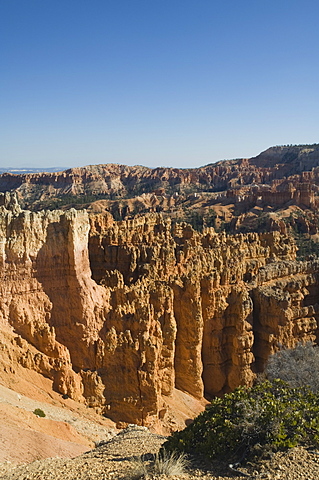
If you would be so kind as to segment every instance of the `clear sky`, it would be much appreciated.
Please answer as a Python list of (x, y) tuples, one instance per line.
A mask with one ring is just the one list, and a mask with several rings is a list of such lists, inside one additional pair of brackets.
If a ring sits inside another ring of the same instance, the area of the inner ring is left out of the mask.
[(32, 167), (77, 166), (101, 163), (121, 163), (130, 165), (194, 167), (224, 159), (253, 156), (272, 145), (319, 142), (319, 2), (314, 0), (11, 0), (0, 0), (0, 167)]

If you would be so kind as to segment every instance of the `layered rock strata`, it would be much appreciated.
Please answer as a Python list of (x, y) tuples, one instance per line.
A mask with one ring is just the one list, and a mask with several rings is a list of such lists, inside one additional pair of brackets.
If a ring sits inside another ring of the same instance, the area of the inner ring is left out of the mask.
[(14, 336), (19, 363), (52, 379), (54, 389), (97, 409), (114, 420), (149, 425), (165, 420), (168, 413), (167, 400), (177, 388), (198, 399), (222, 394), (241, 384), (251, 383), (256, 370), (262, 370), (269, 355), (281, 345), (292, 346), (300, 340), (317, 340), (318, 304), (318, 265), (317, 261), (295, 262), (296, 247), (289, 236), (276, 232), (265, 234), (250, 233), (230, 236), (207, 228), (201, 235), (186, 224), (174, 224), (155, 213), (116, 223), (109, 214), (90, 216), (84, 211), (63, 211), (41, 212), (20, 211), (13, 197), (7, 195), (0, 197), (0, 324), (3, 331), (10, 331)]
[(94, 165), (51, 173), (33, 173), (17, 175), (10, 173), (0, 174), (0, 192), (16, 191), (21, 202), (29, 208), (52, 207), (52, 201), (65, 205), (80, 201), (87, 203), (103, 198), (108, 200), (117, 199), (137, 198), (142, 195), (155, 194), (153, 199), (139, 199), (149, 211), (153, 207), (148, 203), (155, 203), (157, 207), (163, 210), (169, 210), (171, 202), (175, 203), (174, 195), (182, 195), (221, 192), (228, 198), (232, 197), (235, 203), (243, 202), (247, 204), (259, 202), (263, 204), (279, 207), (291, 202), (311, 208), (317, 208), (319, 204), (319, 144), (308, 145), (273, 147), (252, 158), (223, 161), (192, 169), (167, 168), (161, 167), (153, 169), (141, 166), (130, 166), (116, 164)]

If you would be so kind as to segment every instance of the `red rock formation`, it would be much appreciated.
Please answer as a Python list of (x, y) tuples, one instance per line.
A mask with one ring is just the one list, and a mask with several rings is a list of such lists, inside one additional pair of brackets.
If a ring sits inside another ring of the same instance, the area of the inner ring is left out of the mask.
[(176, 388), (199, 399), (228, 391), (243, 383), (251, 383), (256, 370), (261, 369), (269, 354), (281, 344), (290, 346), (301, 340), (315, 339), (317, 335), (318, 266), (316, 262), (295, 262), (296, 248), (290, 237), (279, 232), (230, 235), (218, 234), (211, 228), (200, 234), (186, 224), (175, 224), (156, 213), (121, 222), (114, 222), (110, 215), (89, 215), (84, 211), (66, 211), (40, 212), (20, 211), (13, 197), (1, 196), (0, 237), (0, 323), (3, 329), (10, 330), (15, 334), (19, 363), (28, 368), (33, 369), (52, 379), (55, 389), (98, 409), (115, 420), (151, 425), (159, 421), (165, 422), (168, 412), (168, 400)]

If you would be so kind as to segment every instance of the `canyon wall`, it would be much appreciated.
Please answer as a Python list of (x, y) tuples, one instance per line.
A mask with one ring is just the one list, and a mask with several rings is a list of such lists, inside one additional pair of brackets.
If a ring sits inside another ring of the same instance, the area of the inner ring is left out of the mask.
[(198, 399), (222, 394), (241, 384), (249, 384), (257, 371), (262, 371), (269, 355), (281, 345), (290, 347), (302, 340), (318, 340), (318, 261), (296, 262), (296, 246), (289, 236), (276, 232), (261, 234), (254, 233), (233, 235), (218, 234), (211, 228), (199, 234), (186, 224), (174, 223), (155, 213), (116, 223), (110, 214), (90, 215), (84, 211), (22, 211), (13, 196), (7, 193), (0, 197), (0, 324), (2, 331), (12, 335), (16, 355), (0, 360), (4, 364), (16, 361), (26, 368), (35, 370), (52, 380), (54, 389), (88, 405), (117, 421), (153, 425), (164, 420), (168, 414), (168, 400), (176, 388)]

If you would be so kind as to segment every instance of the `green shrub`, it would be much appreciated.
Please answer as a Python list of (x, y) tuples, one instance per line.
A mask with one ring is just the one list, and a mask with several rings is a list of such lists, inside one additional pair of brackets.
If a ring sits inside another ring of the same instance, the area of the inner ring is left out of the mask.
[(46, 415), (42, 409), (37, 408), (32, 412), (39, 417), (46, 417)]
[(240, 387), (230, 394), (226, 394), (223, 398), (215, 398), (205, 412), (198, 416), (191, 425), (182, 431), (174, 433), (163, 446), (168, 450), (196, 454), (201, 454), (211, 459), (223, 459), (229, 461), (236, 462), (253, 458), (255, 454), (261, 455), (263, 451), (269, 451), (284, 450), (299, 444), (319, 446), (319, 396), (306, 387), (298, 388), (292, 388), (278, 379), (272, 382), (266, 381), (251, 387)]

